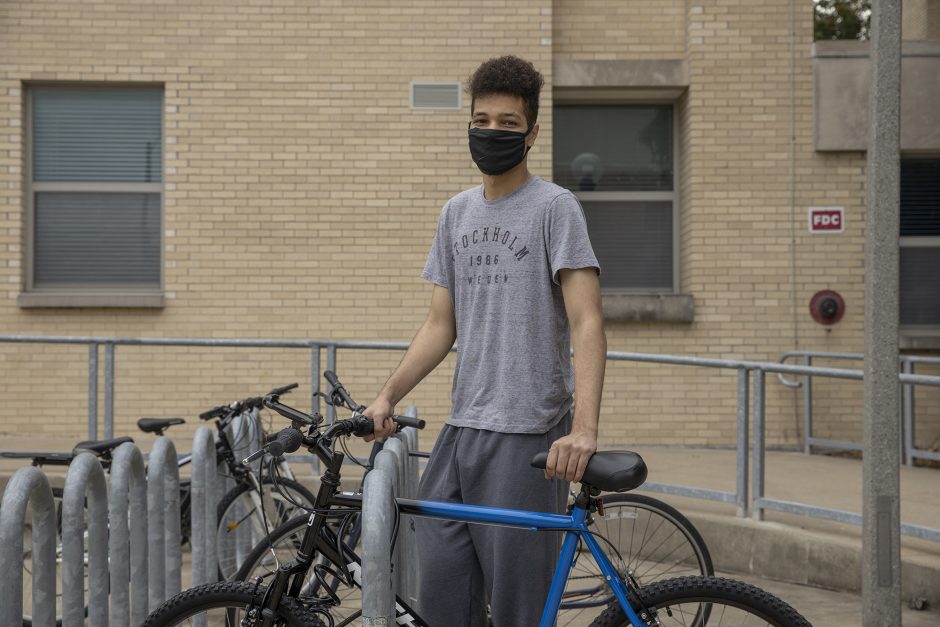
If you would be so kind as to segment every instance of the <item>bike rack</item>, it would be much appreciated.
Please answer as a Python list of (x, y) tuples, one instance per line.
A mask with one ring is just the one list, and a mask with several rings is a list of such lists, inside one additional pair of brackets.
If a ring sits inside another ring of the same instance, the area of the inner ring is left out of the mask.
[(175, 446), (168, 437), (162, 436), (156, 440), (150, 454), (147, 476), (148, 517), (151, 529), (148, 560), (149, 566), (149, 606), (150, 612), (181, 590), (181, 548), (179, 471)]
[[(417, 450), (417, 430), (407, 427), (402, 432), (386, 441), (382, 451), (376, 456), (373, 469), (366, 476), (363, 488), (362, 521), (362, 623), (365, 627), (394, 624), (396, 617), (395, 594), (416, 605), (418, 588), (417, 551), (412, 517), (398, 514), (393, 497), (413, 498), (417, 496), (418, 466), (417, 458), (411, 453)], [(391, 551), (389, 546), (395, 521), (399, 515), (398, 533)], [(407, 416), (417, 417), (417, 409), (411, 405), (406, 411)]]
[[(26, 467), (18, 470), (11, 478), (4, 492), (0, 513), (0, 563), (11, 569), (13, 564), (22, 564), (24, 547), (23, 532), (28, 504), (32, 506), (33, 577), (33, 620), (36, 625), (55, 625), (55, 580), (56, 520), (52, 491), (47, 478), (40, 470), (34, 467)], [(23, 589), (22, 566), (17, 573), (12, 571), (11, 576), (0, 588), (0, 624), (9, 626), (22, 624), (23, 614)]]
[(391, 451), (383, 450), (376, 456), (374, 468), (366, 475), (363, 488), (362, 515), (362, 611), (361, 618), (363, 627), (386, 627), (395, 623), (395, 594), (392, 582), (392, 556), (389, 546), (396, 513), (394, 486), (397, 482), (398, 458)]
[(135, 444), (127, 442), (114, 449), (110, 474), (109, 513), (109, 535), (111, 623), (115, 625), (140, 624), (146, 619), (148, 612), (148, 532), (146, 483), (143, 456)]
[(216, 452), (212, 430), (208, 427), (200, 427), (196, 432), (193, 441), (193, 447), (191, 495), (191, 508), (192, 516), (191, 529), (192, 567), (192, 581), (195, 586), (217, 581), (218, 570), (212, 564), (217, 564), (214, 522), (217, 518), (216, 507), (218, 492), (216, 477)]
[(89, 452), (78, 454), (69, 466), (65, 481), (62, 506), (62, 547), (63, 627), (79, 627), (85, 624), (84, 569), (86, 520), (88, 537), (87, 555), (88, 559), (88, 620), (90, 625), (107, 625), (109, 609), (108, 526), (108, 495), (104, 471), (97, 457)]

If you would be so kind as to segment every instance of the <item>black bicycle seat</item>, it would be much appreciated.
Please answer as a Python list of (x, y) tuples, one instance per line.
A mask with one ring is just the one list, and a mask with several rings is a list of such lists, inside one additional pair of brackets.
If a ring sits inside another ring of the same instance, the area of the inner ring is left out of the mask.
[(34, 466), (51, 465), (68, 465), (73, 458), (73, 453), (49, 452), (6, 451), (0, 453), (0, 457), (12, 459), (31, 459)]
[[(643, 484), (647, 476), (647, 467), (643, 459), (636, 453), (628, 451), (601, 451), (595, 453), (589, 461), (582, 478), (582, 483), (603, 491), (612, 492), (622, 492), (634, 489)], [(540, 452), (532, 458), (531, 465), (536, 468), (544, 469), (546, 465), (548, 452)]]
[(171, 426), (185, 423), (185, 419), (181, 418), (160, 419), (154, 418), (142, 418), (137, 421), (138, 427), (143, 431), (149, 433), (155, 433), (162, 435), (163, 431)]
[(76, 444), (73, 450), (74, 455), (84, 451), (90, 451), (98, 455), (101, 455), (109, 452), (126, 442), (133, 442), (133, 439), (128, 436), (124, 436), (116, 438), (103, 440), (92, 440), (80, 442)]

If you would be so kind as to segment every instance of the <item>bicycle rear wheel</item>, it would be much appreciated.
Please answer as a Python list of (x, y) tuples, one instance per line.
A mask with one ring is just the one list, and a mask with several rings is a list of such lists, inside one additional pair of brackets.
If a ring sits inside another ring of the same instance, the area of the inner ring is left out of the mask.
[[(722, 626), (747, 627), (763, 626), (780, 627), (811, 627), (810, 623), (793, 608), (780, 599), (752, 585), (729, 579), (693, 576), (658, 581), (641, 588), (629, 599), (646, 625), (668, 627), (673, 626), (718, 627)], [(630, 627), (630, 623), (618, 603), (610, 606), (592, 623), (590, 627)], [(708, 611), (703, 612), (702, 607), (709, 607)]]
[(262, 483), (262, 496), (258, 495), (251, 484), (243, 483), (230, 490), (218, 505), (218, 522), (216, 536), (220, 576), (224, 579), (231, 579), (252, 548), (274, 529), (296, 515), (305, 512), (300, 506), (313, 509), (316, 497), (305, 487), (295, 480), (281, 478), (276, 483), (270, 478), (265, 478)]
[[(610, 494), (603, 497), (604, 515), (593, 514), (589, 526), (605, 553), (622, 577), (631, 576), (642, 586), (667, 578), (694, 575), (709, 576), (714, 574), (712, 562), (706, 545), (698, 531), (687, 518), (670, 505), (651, 497), (633, 494)], [(563, 619), (586, 608), (603, 607), (613, 600), (611, 591), (588, 551), (582, 550), (570, 575), (561, 606)]]
[[(260, 624), (260, 605), (266, 591), (264, 587), (242, 582), (221, 582), (201, 586), (184, 591), (168, 600), (149, 615), (142, 627), (168, 627), (180, 625), (204, 625), (208, 627), (248, 627)], [(307, 611), (295, 598), (283, 597), (276, 610), (276, 625), (294, 627), (325, 627), (324, 623), (313, 613)]]

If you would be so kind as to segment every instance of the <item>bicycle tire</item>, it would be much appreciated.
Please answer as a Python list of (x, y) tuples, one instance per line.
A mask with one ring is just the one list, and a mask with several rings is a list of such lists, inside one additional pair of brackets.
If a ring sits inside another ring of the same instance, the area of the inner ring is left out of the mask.
[[(244, 582), (235, 582), (229, 581), (203, 585), (183, 591), (168, 600), (148, 616), (142, 627), (166, 627), (192, 624), (187, 620), (199, 616), (205, 616), (207, 624), (233, 626), (254, 625), (254, 622), (241, 623), (245, 616), (245, 609), (255, 607), (263, 600), (266, 590), (263, 586), (258, 586)], [(323, 621), (310, 612), (296, 599), (283, 596), (276, 609), (276, 624), (291, 627), (325, 627)], [(214, 610), (216, 611), (212, 617), (204, 615)]]
[[(769, 625), (773, 627), (811, 627), (810, 623), (786, 602), (755, 586), (735, 580), (712, 577), (690, 576), (659, 581), (640, 588), (629, 600), (646, 625), (659, 625), (666, 627), (673, 625), (703, 625), (701, 608), (704, 604), (710, 607), (707, 625), (717, 627), (723, 624), (746, 627), (757, 625)], [(591, 627), (630, 627), (630, 623), (619, 604), (610, 606), (592, 622)]]
[[(357, 586), (351, 586), (338, 575), (335, 566), (325, 563), (325, 558), (314, 559), (314, 565), (308, 570), (300, 596), (306, 601), (314, 600), (318, 606), (323, 607), (333, 616), (336, 625), (345, 625), (359, 617), (361, 610), (361, 594)], [(252, 582), (258, 577), (266, 578), (274, 573), (279, 565), (294, 558), (307, 527), (308, 516), (297, 516), (283, 524), (255, 546), (231, 580)], [(358, 522), (354, 520), (345, 527), (343, 543), (354, 553), (360, 534)], [(324, 566), (331, 568), (334, 573), (323, 571), (320, 580), (316, 577), (315, 568)]]
[[(692, 575), (710, 576), (714, 574), (713, 564), (707, 547), (699, 532), (687, 518), (673, 507), (655, 498), (634, 494), (604, 494), (604, 515), (593, 514), (589, 526), (605, 553), (622, 577), (631, 576), (642, 586), (664, 579)], [(583, 548), (569, 577), (561, 606), (561, 610), (575, 610), (593, 607), (603, 607), (613, 600), (611, 591), (588, 551)], [(602, 538), (613, 544), (619, 557)]]
[[(316, 499), (311, 491), (295, 480), (280, 477), (276, 482), (268, 476), (261, 482), (265, 500), (270, 498), (274, 507), (266, 507), (264, 512), (259, 512), (253, 500), (253, 486), (248, 483), (241, 483), (227, 493), (218, 504), (216, 538), (220, 577), (226, 580), (231, 579), (249, 551), (272, 530), (300, 512), (291, 500), (305, 507), (313, 509)], [(281, 491), (289, 493), (291, 501), (284, 497)]]

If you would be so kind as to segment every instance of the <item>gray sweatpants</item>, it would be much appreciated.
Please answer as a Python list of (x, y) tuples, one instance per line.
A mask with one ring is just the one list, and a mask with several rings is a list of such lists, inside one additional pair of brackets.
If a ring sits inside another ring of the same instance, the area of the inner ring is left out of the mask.
[[(532, 627), (538, 624), (549, 589), (564, 532), (543, 531), (415, 518), (421, 583), (418, 611), (431, 627), (486, 627), (486, 602), (490, 605), (493, 627)], [(545, 479), (542, 471), (528, 465), (535, 453), (547, 450), (553, 441), (571, 432), (570, 414), (545, 434), (509, 434), (445, 425), (435, 445), (420, 484), (419, 499), (446, 501), (543, 512), (564, 513), (567, 501), (568, 482)]]

